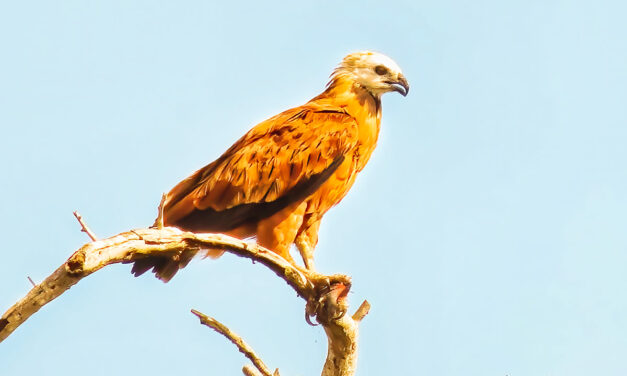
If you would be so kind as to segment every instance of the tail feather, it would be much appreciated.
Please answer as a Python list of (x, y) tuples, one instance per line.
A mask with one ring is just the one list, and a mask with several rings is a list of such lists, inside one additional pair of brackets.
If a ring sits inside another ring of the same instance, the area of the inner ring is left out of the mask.
[(175, 274), (189, 263), (196, 254), (197, 250), (189, 250), (173, 256), (150, 256), (133, 261), (133, 266), (131, 272), (136, 278), (151, 269), (158, 279), (167, 282), (172, 279)]
[(147, 271), (163, 262), (167, 261), (165, 258), (159, 259), (156, 257), (150, 257), (141, 259), (135, 261), (132, 268), (131, 273), (136, 277), (143, 275)]

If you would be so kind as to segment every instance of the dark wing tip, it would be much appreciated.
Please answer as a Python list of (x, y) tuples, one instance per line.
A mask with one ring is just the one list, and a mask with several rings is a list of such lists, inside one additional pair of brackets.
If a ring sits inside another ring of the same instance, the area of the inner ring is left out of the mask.
[(229, 231), (248, 223), (258, 221), (269, 217), (292, 204), (299, 201), (302, 201), (315, 192), (337, 169), (345, 159), (342, 154), (334, 159), (332, 163), (321, 172), (299, 182), (288, 191), (274, 201), (266, 202), (257, 202), (241, 204), (225, 210), (217, 211), (210, 208), (203, 210), (195, 210), (185, 217), (172, 224), (184, 230), (195, 232), (222, 232)]

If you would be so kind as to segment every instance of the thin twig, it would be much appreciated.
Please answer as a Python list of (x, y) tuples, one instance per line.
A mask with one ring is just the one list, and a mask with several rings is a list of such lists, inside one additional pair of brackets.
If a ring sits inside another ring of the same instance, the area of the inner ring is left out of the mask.
[(166, 198), (166, 194), (164, 193), (163, 192), (162, 197), (160, 203), (158, 207), (158, 214), (157, 218), (155, 222), (155, 225), (157, 229), (162, 229), (164, 226), (163, 216), (164, 206)]
[(352, 319), (357, 322), (359, 322), (368, 314), (371, 307), (368, 301), (364, 300), (362, 303), (352, 316)]
[(93, 233), (85, 223), (83, 220), (82, 216), (77, 211), (72, 212), (81, 226), (81, 231), (86, 233), (91, 239), (92, 241), (96, 241), (98, 240), (97, 236)]
[(36, 286), (35, 282), (32, 280), (30, 276), (27, 276), (27, 278), (29, 281), (33, 286), (34, 287)]
[(262, 375), (256, 368), (249, 364), (248, 364), (244, 366), (243, 365), (242, 372), (243, 372), (245, 376), (262, 376)]
[[(246, 376), (262, 376), (262, 374), (253, 366), (249, 364), (243, 366), (242, 371)], [(273, 376), (280, 376), (278, 367), (272, 375)]]
[(224, 336), (237, 346), (240, 352), (246, 356), (264, 376), (274, 376), (261, 359), (257, 356), (251, 347), (239, 336), (217, 320), (193, 309), (190, 311), (199, 318), (201, 323), (202, 324), (211, 328)]

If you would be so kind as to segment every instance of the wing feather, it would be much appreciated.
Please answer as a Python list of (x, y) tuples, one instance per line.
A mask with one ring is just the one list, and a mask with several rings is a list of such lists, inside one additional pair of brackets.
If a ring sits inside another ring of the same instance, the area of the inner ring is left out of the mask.
[(350, 152), (357, 144), (357, 125), (355, 119), (340, 108), (311, 104), (284, 112), (254, 127), (219, 158), (180, 183), (168, 194), (164, 211), (165, 224), (180, 226), (192, 230), (225, 231), (238, 226), (247, 221), (262, 219), (286, 207), (295, 201), (304, 199), (311, 194), (334, 173), (344, 159), (351, 157)]

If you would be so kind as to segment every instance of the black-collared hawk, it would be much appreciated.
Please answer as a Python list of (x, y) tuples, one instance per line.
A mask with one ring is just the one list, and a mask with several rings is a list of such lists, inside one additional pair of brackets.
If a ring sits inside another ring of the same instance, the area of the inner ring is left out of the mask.
[[(318, 231), (321, 219), (328, 210), (343, 199), (353, 184), (357, 175), (365, 166), (376, 146), (381, 121), (381, 95), (394, 90), (405, 96), (410, 88), (398, 65), (386, 55), (373, 52), (358, 52), (347, 55), (334, 71), (324, 92), (300, 107), (292, 108), (256, 125), (216, 160), (177, 184), (166, 196), (163, 208), (163, 224), (194, 232), (222, 233), (241, 238), (256, 238), (258, 244), (275, 252), (294, 264), (289, 252), (292, 244), (296, 244), (307, 269), (313, 269), (313, 252), (318, 240)], [(137, 277), (152, 268), (157, 277), (166, 282), (189, 261), (160, 257), (149, 257), (135, 262), (132, 271)], [(214, 257), (222, 253), (215, 250), (208, 253)]]

